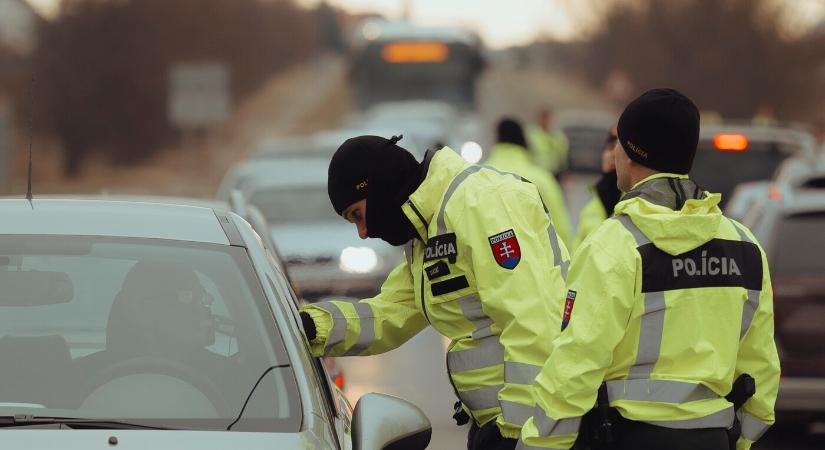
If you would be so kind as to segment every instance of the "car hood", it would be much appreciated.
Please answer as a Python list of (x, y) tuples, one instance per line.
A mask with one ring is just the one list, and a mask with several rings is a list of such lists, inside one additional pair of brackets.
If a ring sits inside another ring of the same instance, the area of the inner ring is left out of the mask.
[[(192, 448), (203, 449), (264, 449), (268, 450), (281, 448), (288, 449), (307, 449), (324, 448), (322, 443), (307, 432), (290, 434), (282, 433), (268, 433), (205, 431), (145, 430), (88, 430), (19, 428), (2, 430), (2, 440), (5, 448), (24, 448), (34, 450), (59, 448), (63, 450), (81, 450), (110, 449), (127, 450), (136, 449), (175, 450)], [(109, 440), (113, 435), (118, 441), (116, 446), (110, 445)]]
[(271, 227), (272, 238), (282, 256), (287, 259), (291, 257), (328, 257), (337, 258), (345, 247), (368, 247), (374, 249), (379, 254), (388, 254), (394, 251), (390, 245), (378, 239), (371, 239), (363, 240), (359, 238), (354, 225), (342, 221), (336, 222), (303, 223), (275, 225)]

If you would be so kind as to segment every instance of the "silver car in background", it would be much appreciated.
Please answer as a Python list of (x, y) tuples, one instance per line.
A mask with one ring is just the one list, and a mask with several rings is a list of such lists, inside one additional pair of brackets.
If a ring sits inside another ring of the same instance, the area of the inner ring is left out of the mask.
[(365, 297), (375, 295), (388, 274), (403, 259), (401, 250), (376, 239), (361, 240), (353, 226), (345, 221), (332, 210), (327, 191), (328, 157), (270, 157), (244, 161), (231, 170), (222, 184), (218, 198), (227, 199), (233, 191), (240, 191), (248, 202), (259, 209), (271, 226), (271, 235), (303, 297), (312, 300), (327, 296)]
[(58, 447), (72, 449), (112, 448), (120, 443), (129, 448), (343, 449), (426, 448), (431, 431), (428, 421), (417, 408), (398, 399), (373, 393), (362, 397), (351, 414), (348, 402), (330, 381), (321, 361), (311, 357), (298, 317), (295, 300), (287, 282), (248, 223), (233, 213), (202, 207), (138, 202), (70, 200), (0, 200), (0, 283), (0, 428), (4, 428), (2, 442), (9, 448), (45, 449)]

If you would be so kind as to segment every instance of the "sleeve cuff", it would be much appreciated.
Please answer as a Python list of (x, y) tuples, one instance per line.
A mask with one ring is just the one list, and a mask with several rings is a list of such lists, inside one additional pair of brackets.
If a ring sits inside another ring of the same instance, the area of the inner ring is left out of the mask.
[(312, 305), (301, 307), (299, 311), (309, 314), (316, 326), (316, 337), (310, 343), (313, 356), (319, 357), (324, 355), (325, 345), (331, 331), (333, 322), (330, 313), (322, 309), (316, 307)]

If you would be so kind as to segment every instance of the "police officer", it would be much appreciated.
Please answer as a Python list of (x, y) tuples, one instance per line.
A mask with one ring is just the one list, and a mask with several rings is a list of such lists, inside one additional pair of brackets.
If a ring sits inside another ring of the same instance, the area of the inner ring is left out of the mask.
[(563, 278), (569, 258), (552, 225), (535, 187), (515, 176), (467, 163), (449, 147), (428, 151), (420, 164), (408, 151), (396, 145), (398, 138), (390, 140), (374, 136), (361, 136), (345, 141), (334, 155), (329, 166), (328, 191), (334, 210), (356, 226), (360, 238), (380, 238), (395, 246), (405, 245), (405, 260), (391, 272), (377, 296), (354, 303), (342, 301), (321, 302), (302, 308), (302, 320), (314, 354), (338, 356), (373, 355), (397, 348), (429, 325), (451, 340), (447, 357), (448, 373), (465, 413), (472, 417), (468, 448), (512, 449), (516, 444), (522, 424), (534, 408), (532, 382), (549, 354), (549, 344), (559, 332), (558, 327), (548, 327), (546, 323), (559, 320), (565, 290)]
[[(602, 382), (619, 430), (613, 434), (618, 449), (688, 449), (721, 450), (729, 448), (727, 433), (737, 416), (742, 428), (736, 448), (747, 449), (772, 424), (780, 372), (773, 332), (772, 292), (765, 254), (746, 227), (723, 216), (718, 206), (720, 195), (703, 191), (688, 176), (697, 147), (700, 115), (692, 101), (673, 89), (657, 89), (647, 92), (629, 104), (619, 120), (615, 156), (619, 188), (626, 193), (615, 209), (615, 216), (605, 222), (583, 242), (570, 269), (569, 284), (560, 337), (555, 340), (548, 360), (536, 381), (537, 408), (522, 430), (520, 448), (570, 448), (576, 439), (583, 415), (594, 406)], [(730, 392), (735, 379), (746, 373), (755, 378), (755, 393), (737, 412), (724, 397)]]
[(600, 179), (591, 189), (594, 197), (584, 206), (579, 215), (578, 227), (575, 240), (572, 247), (571, 252), (581, 244), (588, 235), (596, 229), (604, 220), (613, 215), (614, 208), (620, 197), (621, 193), (618, 189), (614, 155), (614, 149), (618, 140), (616, 128), (614, 126), (609, 132), (603, 146), (601, 168), (602, 174)]
[(531, 161), (527, 144), (521, 125), (516, 120), (509, 118), (504, 118), (497, 124), (497, 142), (492, 148), (486, 164), (503, 171), (514, 173), (525, 178), (536, 186), (548, 211), (549, 211), (558, 235), (568, 247), (572, 242), (572, 228), (563, 192), (554, 175)]
[(537, 115), (537, 123), (529, 125), (527, 129), (527, 139), (530, 149), (533, 153), (533, 158), (538, 165), (554, 174), (562, 172), (567, 166), (567, 159), (569, 151), (569, 142), (563, 132), (553, 129), (553, 111), (548, 108), (542, 108)]

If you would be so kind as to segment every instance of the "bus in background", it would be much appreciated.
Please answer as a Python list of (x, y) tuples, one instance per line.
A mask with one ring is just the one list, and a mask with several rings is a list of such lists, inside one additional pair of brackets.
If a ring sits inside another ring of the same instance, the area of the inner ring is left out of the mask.
[(351, 73), (359, 107), (365, 109), (377, 103), (412, 100), (432, 100), (446, 102), (461, 110), (471, 110), (475, 108), (476, 94), (476, 83), (485, 66), (480, 38), (472, 32), (461, 28), (435, 27), (421, 27), (402, 22), (391, 22), (372, 19), (362, 23), (357, 29), (351, 50)]

